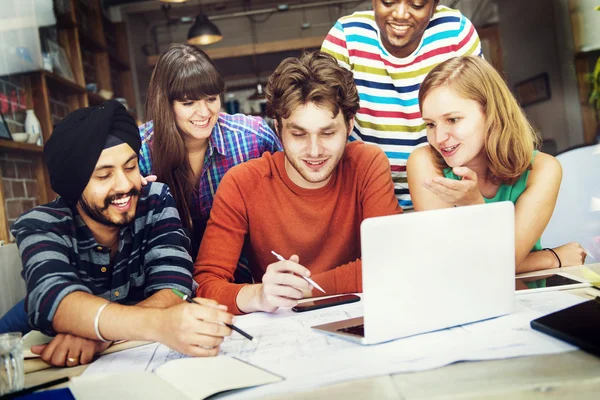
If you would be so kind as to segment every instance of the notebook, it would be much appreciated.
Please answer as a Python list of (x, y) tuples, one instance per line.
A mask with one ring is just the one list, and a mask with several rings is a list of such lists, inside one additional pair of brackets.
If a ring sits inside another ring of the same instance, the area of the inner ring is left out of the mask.
[(200, 400), (216, 394), (238, 389), (247, 388), (283, 381), (282, 377), (228, 356), (202, 358), (186, 358), (170, 361), (157, 368), (154, 372), (132, 372), (109, 375), (104, 374), (76, 377), (71, 380), (69, 387), (76, 400), (98, 400), (115, 399), (144, 400), (157, 399)]
[(531, 327), (534, 329), (578, 347), (585, 351), (600, 357), (600, 296), (596, 298), (547, 315), (531, 321)]
[(345, 320), (312, 327), (320, 331), (363, 344), (374, 344), (490, 318), (510, 313), (515, 309), (515, 265), (514, 206), (510, 201), (489, 204), (419, 212), (365, 219), (361, 226), (361, 238), (364, 317)]

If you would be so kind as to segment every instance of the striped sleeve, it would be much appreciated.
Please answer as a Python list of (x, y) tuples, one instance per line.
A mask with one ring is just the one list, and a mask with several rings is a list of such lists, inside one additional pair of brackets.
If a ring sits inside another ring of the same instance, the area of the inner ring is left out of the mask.
[(81, 291), (92, 294), (90, 290), (82, 283), (76, 267), (70, 263), (71, 243), (67, 238), (68, 232), (60, 233), (60, 221), (50, 221), (51, 216), (36, 208), (16, 221), (11, 230), (16, 239), (21, 256), (23, 265), (22, 275), (26, 282), (27, 287), (26, 308), (30, 325), (47, 335), (53, 336), (57, 335), (52, 326), (53, 318), (61, 301), (72, 292)]
[(342, 24), (339, 19), (331, 29), (322, 44), (321, 51), (325, 52), (330, 54), (338, 60), (339, 64), (348, 69), (351, 69), (349, 53), (347, 46), (346, 38)]
[(470, 20), (463, 15), (461, 15), (460, 24), (460, 31), (457, 37), (458, 43), (455, 50), (457, 56), (474, 55), (482, 57), (483, 56), (480, 39), (474, 26)]
[(149, 234), (147, 247), (144, 256), (144, 266), (147, 276), (147, 282), (144, 292), (146, 298), (159, 290), (175, 288), (188, 295), (192, 294), (192, 273), (193, 265), (191, 257), (188, 252), (190, 245), (190, 240), (184, 231), (174, 199), (170, 193), (167, 185), (152, 183), (149, 188), (148, 207), (152, 212), (149, 216), (152, 227)]

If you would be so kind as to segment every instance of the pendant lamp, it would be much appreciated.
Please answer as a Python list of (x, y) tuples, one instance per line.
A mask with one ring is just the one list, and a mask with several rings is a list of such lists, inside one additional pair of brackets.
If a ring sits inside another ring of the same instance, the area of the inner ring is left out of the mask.
[(218, 27), (212, 23), (204, 13), (200, 12), (196, 18), (188, 33), (188, 38), (187, 43), (193, 45), (208, 45), (220, 41), (223, 37)]

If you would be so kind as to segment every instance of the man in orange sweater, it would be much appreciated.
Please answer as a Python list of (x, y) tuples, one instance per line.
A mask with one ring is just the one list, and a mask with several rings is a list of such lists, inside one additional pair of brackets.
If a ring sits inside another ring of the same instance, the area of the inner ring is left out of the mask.
[[(359, 98), (351, 72), (340, 66), (332, 56), (318, 52), (284, 60), (270, 78), (266, 89), (268, 114), (275, 119), (277, 133), (283, 143), (284, 151), (273, 154), (265, 153), (262, 157), (236, 166), (225, 175), (219, 187), (195, 265), (194, 277), (198, 284), (197, 296), (215, 299), (235, 314), (262, 311), (272, 312), (281, 307), (295, 306), (300, 298), (312, 296), (312, 286), (298, 275), (310, 277), (329, 294), (362, 292), (360, 225), (365, 218), (401, 213), (394, 191), (388, 159), (378, 147), (360, 142), (347, 143), (359, 105)], [(255, 284), (233, 284), (236, 263), (244, 246), (250, 259), (249, 264)], [(281, 254), (289, 260), (277, 261), (271, 250)]]

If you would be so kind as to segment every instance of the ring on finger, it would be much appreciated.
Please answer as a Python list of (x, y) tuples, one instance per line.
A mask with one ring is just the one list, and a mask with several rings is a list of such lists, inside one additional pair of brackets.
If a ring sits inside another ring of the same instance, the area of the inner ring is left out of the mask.
[(79, 360), (79, 357), (68, 357), (67, 359), (67, 363), (72, 365), (77, 364), (78, 364)]

